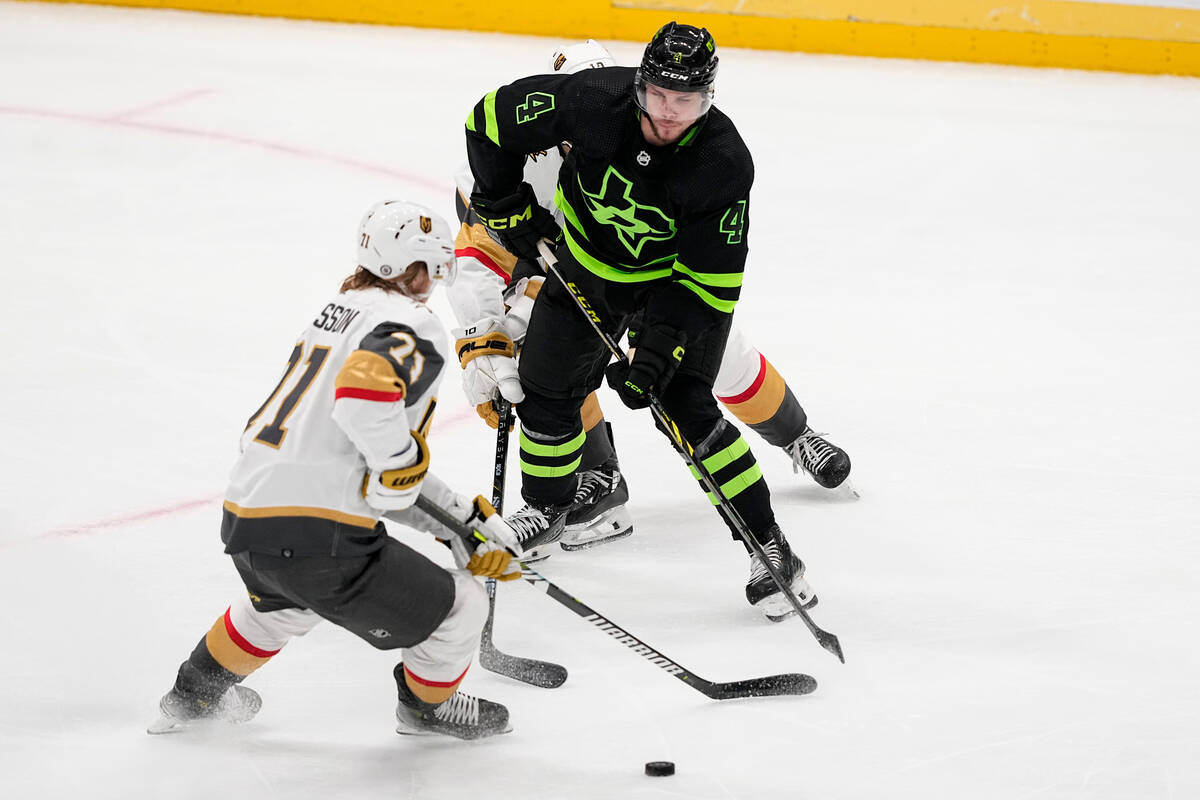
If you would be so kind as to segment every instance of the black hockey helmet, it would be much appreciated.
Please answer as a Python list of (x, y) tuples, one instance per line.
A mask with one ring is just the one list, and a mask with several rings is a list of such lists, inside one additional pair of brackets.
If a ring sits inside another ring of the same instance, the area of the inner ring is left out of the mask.
[(639, 107), (646, 111), (645, 96), (646, 83), (670, 90), (702, 94), (705, 99), (702, 113), (707, 111), (711, 103), (719, 60), (715, 52), (715, 42), (708, 30), (672, 21), (660, 28), (645, 48), (642, 60), (635, 77), (635, 91)]
[(712, 86), (715, 80), (719, 60), (715, 53), (715, 42), (707, 29), (684, 25), (673, 21), (661, 27), (645, 48), (639, 71), (645, 80), (656, 85), (678, 91), (695, 91)]

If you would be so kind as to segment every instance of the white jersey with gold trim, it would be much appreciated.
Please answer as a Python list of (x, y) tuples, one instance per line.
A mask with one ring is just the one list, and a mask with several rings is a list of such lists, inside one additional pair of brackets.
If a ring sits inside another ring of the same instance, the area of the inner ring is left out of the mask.
[(318, 311), (298, 336), (281, 379), (259, 410), (253, 414), (241, 438), (241, 453), (231, 473), (225, 509), (240, 518), (273, 517), (310, 517), (371, 529), (383, 514), (366, 503), (362, 492), (367, 467), (377, 469), (412, 443), (411, 430), (428, 431), (448, 356), (447, 334), (442, 323), (427, 306), (398, 293), (369, 289), (340, 293)]

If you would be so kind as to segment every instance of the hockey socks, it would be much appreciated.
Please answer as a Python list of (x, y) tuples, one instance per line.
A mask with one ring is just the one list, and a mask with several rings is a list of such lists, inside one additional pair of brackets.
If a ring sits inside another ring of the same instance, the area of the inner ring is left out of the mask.
[[(725, 497), (739, 513), (749, 529), (754, 532), (767, 531), (776, 523), (770, 501), (770, 492), (757, 462), (746, 441), (735, 427), (721, 420), (710, 434), (695, 449), (695, 455), (709, 472)], [(714, 506), (719, 504), (716, 495), (704, 489)], [(705, 487), (696, 468), (690, 468), (695, 478)], [(741, 539), (736, 530), (731, 529), (735, 539)]]

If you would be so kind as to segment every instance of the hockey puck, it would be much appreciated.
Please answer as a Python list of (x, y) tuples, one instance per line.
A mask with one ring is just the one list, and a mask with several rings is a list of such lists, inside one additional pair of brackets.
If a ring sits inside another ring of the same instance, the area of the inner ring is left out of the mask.
[(649, 776), (669, 776), (675, 774), (675, 766), (674, 762), (666, 761), (654, 761), (645, 763), (645, 774)]

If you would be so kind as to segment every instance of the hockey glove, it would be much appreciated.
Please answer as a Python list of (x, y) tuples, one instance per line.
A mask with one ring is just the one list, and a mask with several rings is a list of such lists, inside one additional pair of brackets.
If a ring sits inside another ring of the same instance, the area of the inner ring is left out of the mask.
[(519, 562), (513, 561), (513, 553), (519, 551), (520, 547), (515, 533), (484, 497), (478, 495), (471, 504), (469, 516), (463, 521), (485, 536), (487, 541), (480, 541), (476, 538), (466, 540), (460, 537), (454, 537), (449, 541), (456, 565), (478, 577), (495, 579), (501, 581), (511, 581), (521, 577)]
[(492, 401), (502, 396), (514, 404), (525, 399), (518, 375), (513, 340), (504, 329), (504, 323), (493, 317), (488, 317), (469, 327), (456, 330), (456, 348), (463, 371), (463, 386), (468, 402), (475, 406), (478, 414), (493, 428), (498, 428), (498, 416)]
[(478, 192), (472, 194), (470, 200), (475, 213), (487, 228), (495, 234), (503, 246), (517, 257), (536, 261), (540, 256), (536, 245), (543, 237), (556, 242), (562, 233), (551, 213), (539, 204), (530, 184), (523, 182), (515, 193), (493, 201)]
[(637, 346), (630, 350), (628, 358), (624, 361), (613, 363), (606, 370), (607, 382), (617, 393), (625, 405), (633, 410), (647, 407), (650, 402), (649, 393), (661, 394), (679, 367), (685, 351), (686, 334), (662, 325), (652, 325), (642, 331), (637, 337)]
[(544, 274), (516, 279), (504, 290), (504, 299), (507, 309), (504, 320), (504, 327), (518, 348), (522, 345), (528, 328), (533, 306), (545, 280)]
[(430, 453), (423, 436), (418, 431), (411, 431), (412, 443), (395, 458), (395, 465), (378, 470), (369, 470), (364, 479), (363, 495), (367, 503), (374, 508), (383, 511), (392, 511), (405, 509), (412, 505), (421, 491), (422, 482), (429, 468)]

